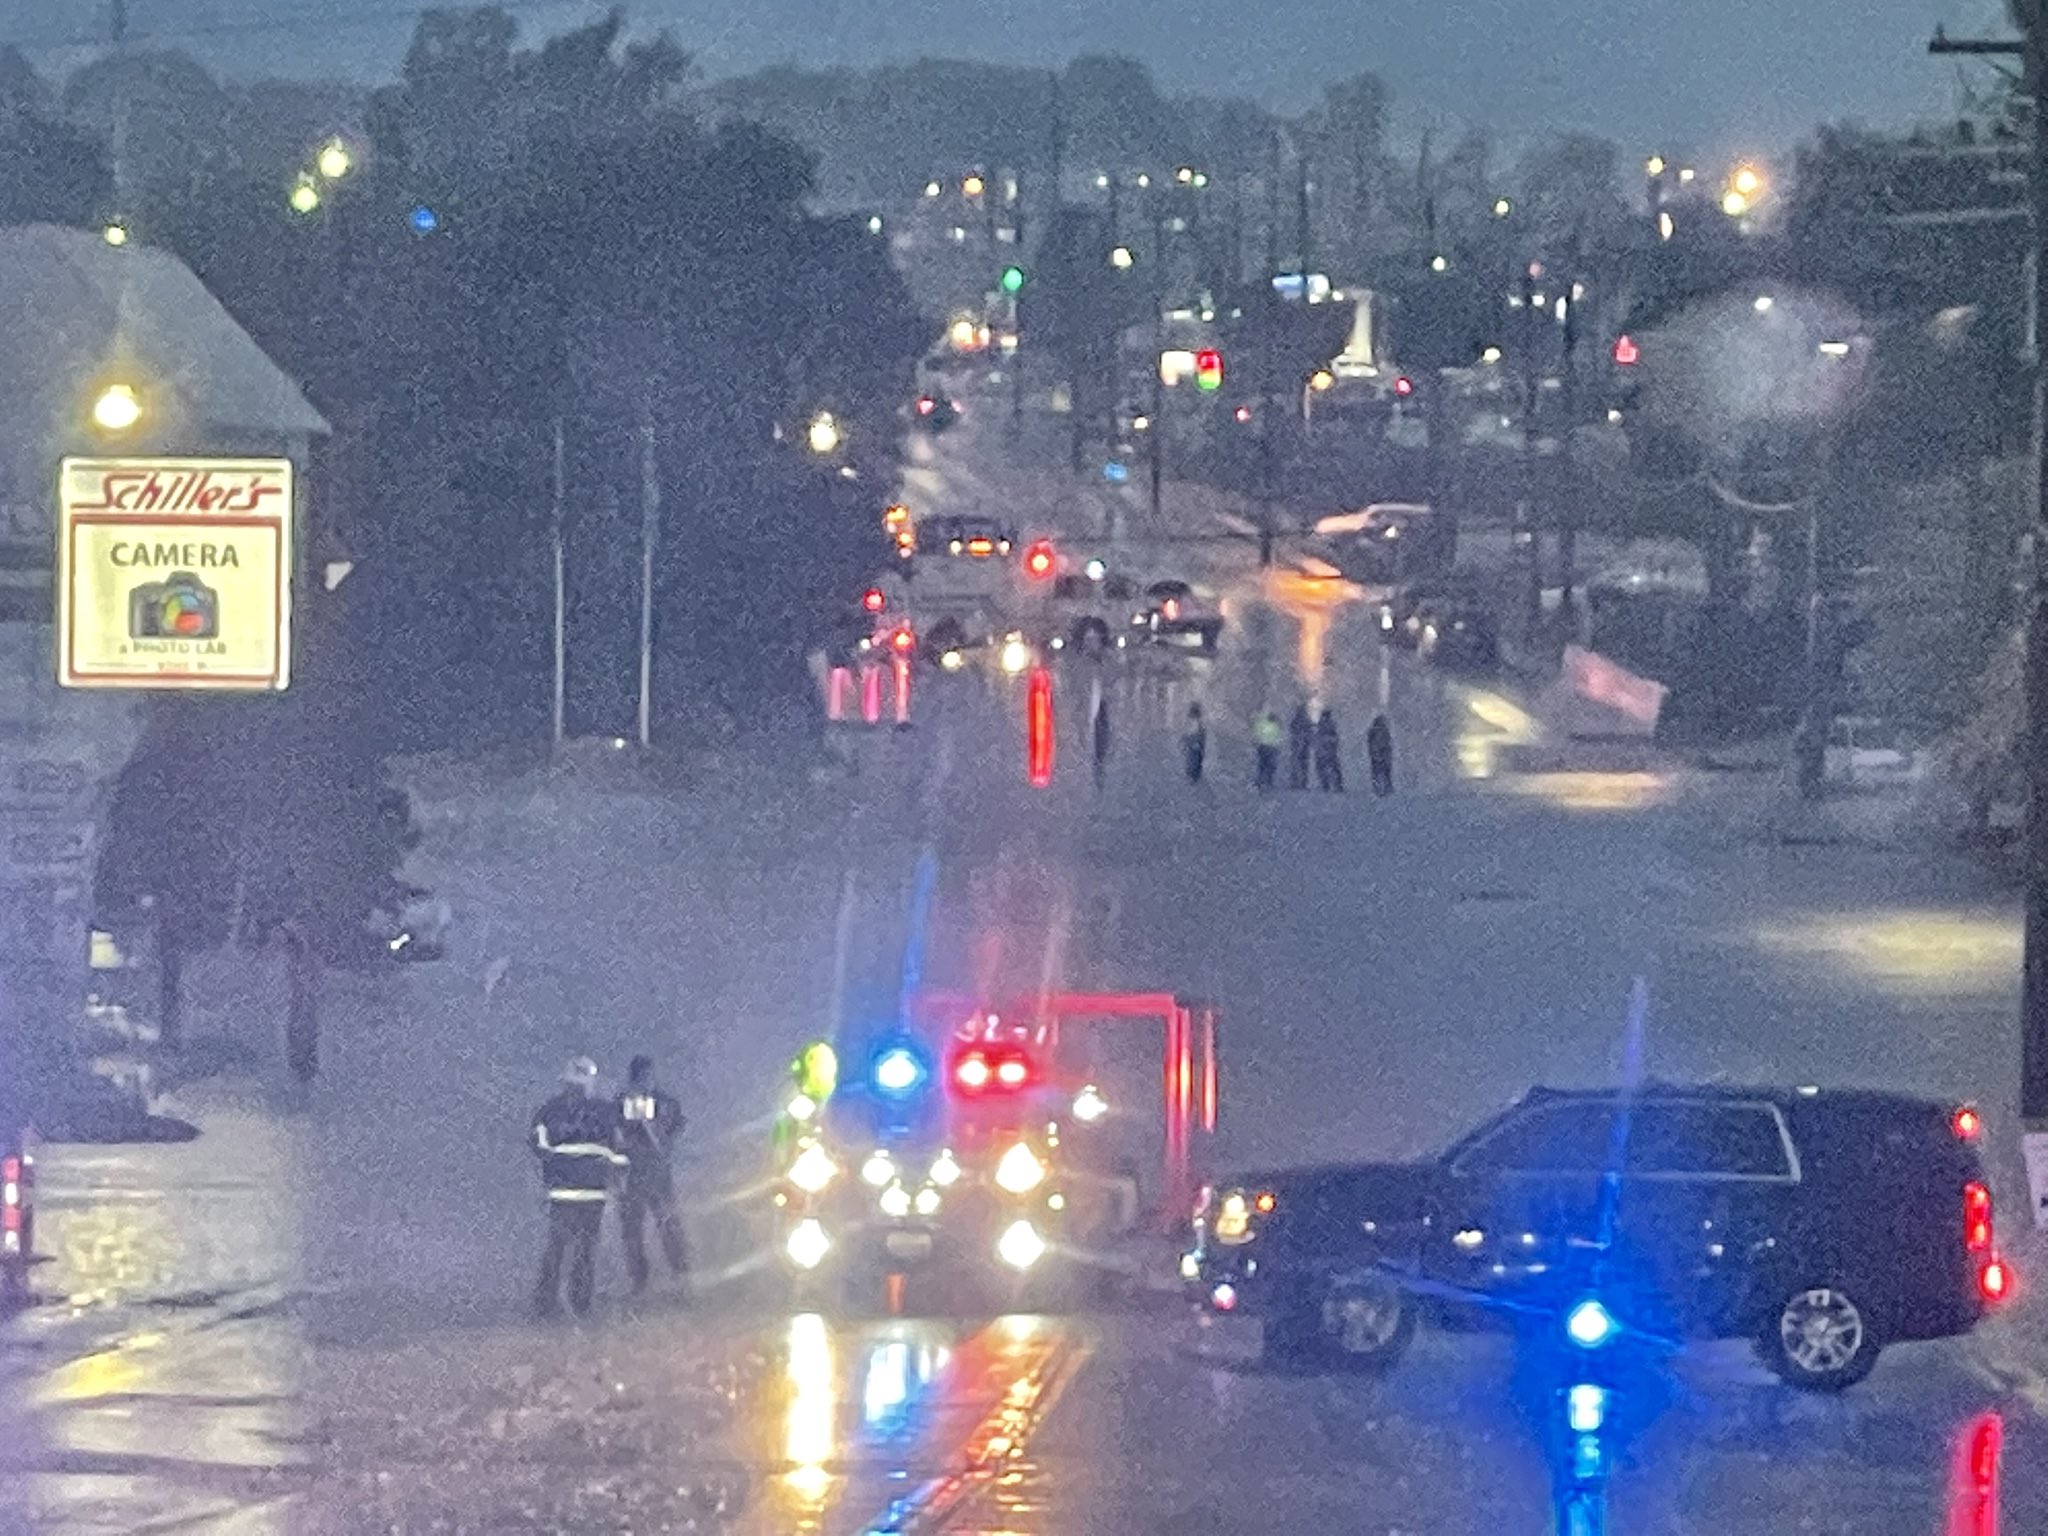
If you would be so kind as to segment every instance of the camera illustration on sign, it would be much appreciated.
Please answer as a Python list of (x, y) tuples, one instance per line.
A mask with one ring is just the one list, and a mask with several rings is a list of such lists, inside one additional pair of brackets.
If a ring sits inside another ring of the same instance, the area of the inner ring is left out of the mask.
[(130, 636), (137, 639), (216, 639), (220, 630), (218, 593), (189, 572), (178, 571), (164, 580), (145, 583), (131, 591), (129, 605)]
[(287, 460), (73, 459), (61, 467), (58, 608), (59, 681), (66, 687), (279, 691), (289, 682), (293, 508), (292, 466)]

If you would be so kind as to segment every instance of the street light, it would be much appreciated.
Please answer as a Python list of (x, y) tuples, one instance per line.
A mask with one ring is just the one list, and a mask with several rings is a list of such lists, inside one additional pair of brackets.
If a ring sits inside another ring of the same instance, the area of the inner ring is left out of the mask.
[(970, 174), (962, 181), (962, 190), (964, 195), (971, 198), (977, 198), (983, 195), (985, 188), (985, 180), (980, 174)]
[(1661, 155), (1652, 155), (1647, 160), (1645, 166), (1646, 173), (1652, 177), (1657, 177), (1662, 175), (1666, 169), (1666, 162)]
[(1134, 262), (1134, 256), (1129, 247), (1120, 245), (1111, 250), (1109, 257), (1110, 265), (1120, 271), (1131, 269)]
[(1446, 256), (1437, 253), (1430, 261), (1430, 269), (1436, 273), (1442, 273), (1446, 271), (1449, 263)]
[(830, 411), (820, 411), (810, 422), (807, 431), (807, 443), (813, 453), (822, 456), (835, 452), (842, 442), (842, 433)]
[(346, 144), (340, 138), (329, 140), (318, 152), (315, 164), (320, 175), (329, 180), (339, 180), (350, 172), (354, 164), (353, 157)]
[(108, 246), (119, 247), (126, 244), (129, 237), (127, 229), (120, 222), (110, 222), (102, 228), (102, 238)]
[(1745, 198), (1753, 200), (1763, 188), (1764, 182), (1760, 173), (1753, 166), (1743, 165), (1735, 170), (1730, 184), (1733, 190), (1740, 194)]
[(1760, 315), (1769, 313), (1775, 304), (1772, 295), (1763, 294), (1758, 296), (1753, 300), (1752, 307), (1754, 312)]
[(92, 407), (93, 420), (101, 428), (110, 432), (125, 432), (137, 425), (143, 414), (142, 402), (135, 388), (123, 382), (107, 386), (95, 400)]
[(1492, 212), (1495, 217), (1504, 218), (1512, 212), (1512, 204), (1510, 199), (1506, 197), (1498, 197), (1492, 205)]

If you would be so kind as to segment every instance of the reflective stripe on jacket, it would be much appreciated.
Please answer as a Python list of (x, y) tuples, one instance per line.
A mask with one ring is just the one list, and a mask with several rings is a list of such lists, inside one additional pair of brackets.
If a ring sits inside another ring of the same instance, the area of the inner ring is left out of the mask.
[(532, 1122), (533, 1145), (541, 1163), (542, 1178), (551, 1200), (605, 1200), (613, 1168), (626, 1165), (615, 1108), (609, 1101), (590, 1097), (571, 1087), (540, 1106)]

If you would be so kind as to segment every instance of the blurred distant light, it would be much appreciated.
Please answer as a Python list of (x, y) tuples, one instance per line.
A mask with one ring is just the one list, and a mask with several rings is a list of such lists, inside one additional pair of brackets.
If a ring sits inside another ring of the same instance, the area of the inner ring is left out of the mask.
[(318, 152), (315, 163), (320, 175), (330, 180), (337, 180), (345, 176), (352, 170), (354, 163), (353, 156), (345, 143), (337, 138), (328, 141)]
[(1498, 197), (1492, 205), (1492, 212), (1495, 217), (1507, 217), (1512, 211), (1512, 201), (1506, 197)]
[(884, 225), (880, 215), (871, 215), (867, 221), (867, 228), (870, 234), (878, 235), (882, 233)]
[(841, 443), (842, 434), (831, 412), (820, 411), (810, 422), (807, 429), (807, 442), (811, 452), (825, 456), (835, 451)]
[(1134, 431), (1142, 432), (1149, 430), (1151, 423), (1149, 416), (1140, 414), (1133, 417), (1131, 425)]
[(139, 395), (132, 385), (117, 383), (109, 386), (95, 399), (91, 413), (96, 424), (107, 431), (122, 432), (134, 427), (143, 415), (143, 407)]
[(1768, 294), (1759, 295), (1753, 300), (1752, 307), (1757, 314), (1769, 313), (1774, 306), (1774, 299)]
[(1625, 418), (1622, 409), (1610, 407), (1606, 413), (1608, 424), (1613, 425), (1620, 425)]
[(1247, 404), (1241, 404), (1235, 408), (1233, 415), (1235, 420), (1240, 424), (1247, 424), (1252, 420), (1253, 414), (1251, 406)]
[(1183, 166), (1177, 169), (1175, 173), (1176, 181), (1184, 185), (1191, 185), (1194, 177), (1193, 167)]
[(937, 180), (927, 182), (924, 189), (924, 196), (928, 198), (936, 198), (941, 195), (942, 187)]
[(424, 235), (434, 233), (439, 227), (440, 222), (438, 216), (431, 207), (423, 204), (415, 207), (408, 216), (409, 225), (417, 234)]
[(1112, 484), (1122, 484), (1128, 481), (1128, 467), (1119, 460), (1110, 460), (1104, 464), (1103, 476), (1106, 481)]
[(971, 319), (961, 318), (953, 321), (948, 330), (949, 340), (956, 349), (967, 350), (975, 345), (977, 333), (975, 325)]
[(1666, 169), (1666, 162), (1661, 155), (1651, 155), (1646, 162), (1645, 169), (1649, 176), (1656, 177), (1663, 175)]
[(1094, 180), (1095, 186), (1099, 189), (1105, 189), (1109, 187), (1110, 183), (1110, 177), (1105, 173), (1098, 173)]
[(1737, 168), (1731, 179), (1731, 188), (1747, 199), (1754, 199), (1762, 189), (1764, 184), (1761, 174), (1752, 166), (1744, 165)]
[(1598, 1299), (1588, 1297), (1574, 1306), (1568, 1314), (1565, 1323), (1566, 1331), (1572, 1342), (1583, 1348), (1592, 1349), (1600, 1347), (1613, 1337), (1618, 1327), (1612, 1315)]
[(1325, 392), (1332, 388), (1335, 382), (1335, 375), (1327, 368), (1316, 369), (1311, 375), (1308, 382), (1311, 389), (1317, 392)]
[(1566, 295), (1559, 295), (1555, 301), (1554, 308), (1555, 318), (1561, 323), (1567, 318), (1571, 301)]
[(1731, 189), (1724, 194), (1720, 205), (1724, 214), (1733, 218), (1742, 216), (1749, 210), (1749, 200), (1738, 191)]
[(303, 214), (310, 214), (318, 209), (322, 201), (320, 192), (310, 178), (301, 178), (294, 186), (289, 195), (289, 204), (294, 211)]
[(124, 245), (129, 237), (127, 229), (120, 222), (110, 222), (102, 228), (102, 237), (106, 244), (116, 247)]
[(1657, 226), (1660, 240), (1669, 241), (1672, 237), (1675, 226), (1672, 214), (1667, 209), (1658, 213)]
[(1150, 184), (1150, 178), (1148, 174), (1140, 173), (1136, 178), (1136, 185), (1141, 189), (1149, 188)]
[(1580, 1383), (1572, 1386), (1567, 1395), (1568, 1421), (1573, 1432), (1585, 1434), (1598, 1431), (1603, 1425), (1607, 1403), (1606, 1389), (1594, 1384)]
[(1848, 341), (1831, 340), (1818, 343), (1818, 350), (1821, 354), (1832, 357), (1845, 357), (1851, 352), (1851, 345)]
[(1626, 333), (1617, 337), (1612, 349), (1612, 359), (1615, 364), (1623, 366), (1633, 366), (1640, 358), (1640, 346)]
[(1681, 167), (1678, 173), (1678, 178), (1681, 184), (1690, 184), (1695, 178), (1697, 173), (1693, 167)]
[(1502, 357), (1502, 349), (1496, 345), (1489, 345), (1481, 353), (1481, 362), (1487, 364), (1494, 364), (1500, 362)]
[(1204, 188), (1209, 184), (1209, 179), (1206, 173), (1197, 171), (1193, 178), (1192, 185), (1198, 189)]
[(1447, 270), (1449, 264), (1447, 257), (1441, 254), (1433, 255), (1429, 265), (1433, 272), (1441, 273)]
[(964, 195), (971, 198), (983, 195), (986, 185), (984, 178), (978, 174), (970, 174), (962, 181), (962, 190)]
[(1120, 245), (1112, 249), (1109, 255), (1110, 264), (1118, 270), (1127, 270), (1134, 264), (1134, 256), (1129, 247)]

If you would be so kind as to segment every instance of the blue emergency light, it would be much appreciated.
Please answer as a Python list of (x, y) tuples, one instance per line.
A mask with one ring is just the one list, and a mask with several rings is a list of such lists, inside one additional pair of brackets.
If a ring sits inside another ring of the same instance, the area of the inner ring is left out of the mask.
[(906, 1045), (893, 1045), (880, 1052), (875, 1058), (870, 1075), (875, 1088), (880, 1092), (891, 1097), (902, 1098), (912, 1095), (921, 1087), (929, 1075), (929, 1068), (916, 1051)]
[(1614, 1317), (1597, 1298), (1589, 1297), (1575, 1304), (1565, 1318), (1565, 1326), (1568, 1337), (1579, 1347), (1590, 1350), (1599, 1348), (1610, 1340), (1619, 1329)]

